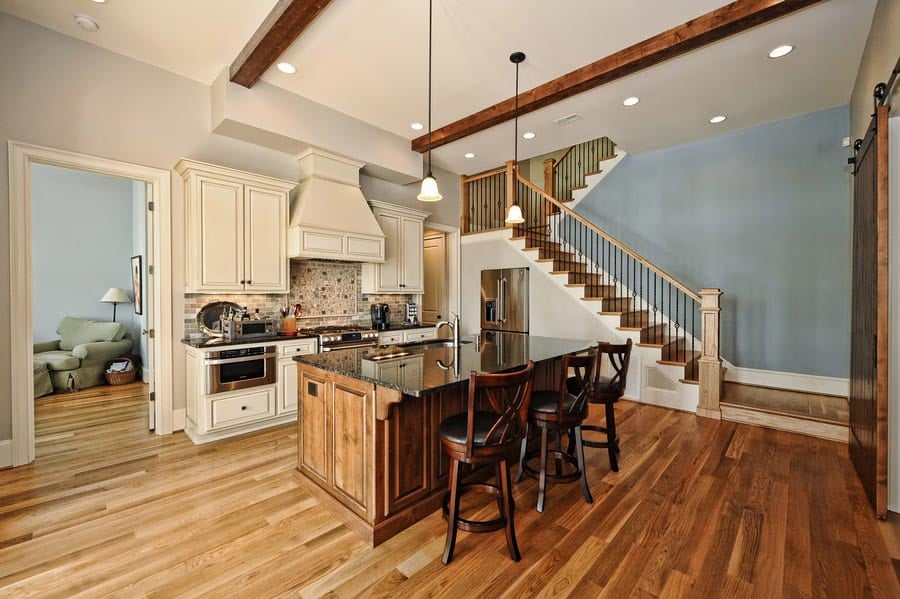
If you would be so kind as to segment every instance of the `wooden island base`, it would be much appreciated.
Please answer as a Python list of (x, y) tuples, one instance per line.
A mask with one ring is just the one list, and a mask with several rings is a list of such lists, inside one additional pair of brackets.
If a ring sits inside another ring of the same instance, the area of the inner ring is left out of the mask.
[[(437, 428), (443, 419), (466, 410), (467, 385), (459, 384), (418, 397), (303, 363), (298, 363), (299, 438), (298, 443), (298, 464), (293, 478), (371, 546), (376, 546), (439, 509), (448, 484), (449, 459), (443, 454)], [(535, 390), (555, 388), (563, 360), (555, 358), (535, 364)], [(467, 480), (486, 480), (493, 472), (476, 471), (468, 473)]]

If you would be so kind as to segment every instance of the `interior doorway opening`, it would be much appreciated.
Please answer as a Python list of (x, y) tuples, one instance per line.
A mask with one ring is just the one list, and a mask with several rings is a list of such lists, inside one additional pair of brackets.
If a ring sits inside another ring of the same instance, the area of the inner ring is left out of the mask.
[(7, 382), (12, 411), (12, 439), (2, 465), (22, 466), (35, 459), (35, 404), (33, 383), (34, 345), (33, 339), (35, 316), (32, 306), (32, 194), (33, 190), (32, 169), (33, 165), (48, 165), (142, 182), (145, 186), (148, 210), (147, 239), (152, 240), (147, 253), (147, 273), (153, 273), (154, 281), (144, 299), (152, 306), (148, 313), (155, 316), (155, 321), (149, 323), (148, 336), (154, 362), (151, 366), (150, 393), (155, 433), (168, 435), (173, 429), (173, 377), (172, 360), (173, 346), (172, 291), (171, 180), (170, 171), (63, 150), (9, 141), (9, 161), (10, 253), (9, 257), (11, 296), (9, 309), (10, 323), (9, 353), (10, 357), (10, 376)]

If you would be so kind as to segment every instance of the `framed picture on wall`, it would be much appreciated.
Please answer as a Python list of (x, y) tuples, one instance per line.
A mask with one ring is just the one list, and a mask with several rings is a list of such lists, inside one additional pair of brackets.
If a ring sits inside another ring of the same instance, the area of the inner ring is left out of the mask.
[(138, 255), (131, 258), (131, 270), (133, 287), (134, 307), (135, 314), (141, 315), (143, 313), (142, 280), (142, 255)]

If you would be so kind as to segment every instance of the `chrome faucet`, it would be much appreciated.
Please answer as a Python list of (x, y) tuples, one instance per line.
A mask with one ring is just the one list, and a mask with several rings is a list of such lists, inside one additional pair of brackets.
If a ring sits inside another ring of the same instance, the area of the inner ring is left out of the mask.
[(435, 326), (435, 332), (438, 333), (443, 326), (449, 326), (453, 331), (453, 347), (460, 347), (459, 332), (459, 317), (456, 313), (451, 313), (453, 316), (453, 322), (447, 321), (440, 321)]

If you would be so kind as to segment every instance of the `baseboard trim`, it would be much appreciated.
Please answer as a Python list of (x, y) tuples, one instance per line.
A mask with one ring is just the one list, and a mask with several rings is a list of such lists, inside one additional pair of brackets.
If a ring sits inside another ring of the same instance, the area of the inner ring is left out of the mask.
[(749, 408), (720, 404), (722, 420), (792, 432), (846, 444), (849, 438), (849, 429), (846, 425), (832, 424), (779, 414), (754, 410)]
[(786, 372), (772, 371), (731, 366), (725, 373), (725, 381), (788, 390), (844, 397), (848, 397), (849, 379)]
[(173, 432), (178, 431), (184, 430), (186, 425), (186, 409), (174, 409), (173, 412)]
[(0, 468), (8, 468), (13, 466), (12, 449), (12, 439), (0, 441)]

